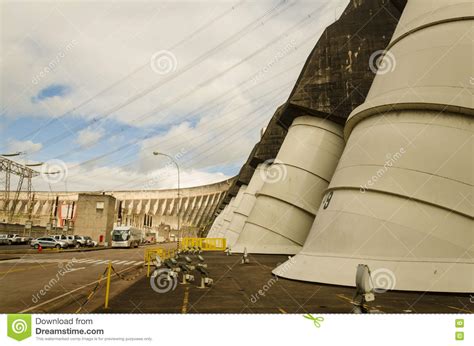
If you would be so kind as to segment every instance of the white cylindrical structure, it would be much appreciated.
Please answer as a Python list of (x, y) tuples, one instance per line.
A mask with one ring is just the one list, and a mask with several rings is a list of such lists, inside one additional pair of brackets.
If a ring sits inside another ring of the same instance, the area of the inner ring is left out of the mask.
[(243, 193), (242, 198), (236, 210), (235, 211), (226, 233), (227, 243), (228, 245), (233, 246), (237, 240), (253, 207), (255, 203), (256, 199), (255, 194), (260, 190), (264, 183), (263, 176), (261, 172), (263, 164), (259, 164), (255, 170), (249, 183), (249, 184)]
[(222, 210), (217, 216), (214, 221), (208, 233), (207, 238), (213, 238), (217, 237), (217, 232), (221, 227), (223, 222), (224, 214), (224, 210)]
[(216, 237), (221, 238), (223, 238), (225, 234), (225, 230), (229, 227), (231, 215), (235, 209), (234, 205), (235, 197), (232, 197), (228, 205), (224, 208), (223, 213), (222, 211), (223, 215), (222, 223), (220, 227), (221, 228), (216, 231)]
[(279, 266), (273, 273), (287, 278), (341, 285), (354, 286), (357, 264), (367, 264), (371, 270), (375, 285), (385, 289), (451, 292), (474, 292), (474, 251), (473, 244), (474, 234), (472, 190), (473, 186), (473, 137), (474, 133), (473, 88), (469, 80), (472, 75), (472, 26), (474, 22), (472, 3), (445, 0), (433, 2), (409, 1), (381, 65), (385, 69), (376, 76), (365, 103), (353, 111), (345, 127), (347, 144), (309, 235), (301, 252), (293, 258), (291, 266)]
[(235, 242), (237, 237), (234, 232), (230, 231), (231, 224), (234, 219), (236, 214), (235, 213), (239, 207), (243, 199), (244, 194), (247, 188), (247, 185), (241, 185), (238, 191), (236, 196), (231, 210), (228, 216), (229, 223), (226, 229), (224, 229), (224, 233), (223, 237), (226, 238), (227, 245), (233, 245)]
[(245, 248), (251, 253), (294, 254), (300, 250), (310, 229), (323, 195), (328, 185), (341, 154), (344, 146), (342, 127), (330, 121), (320, 118), (309, 116), (301, 116), (294, 120), (274, 161), (264, 166), (260, 172), (264, 181), (264, 185), (258, 193), (255, 204), (233, 249), (236, 252), (243, 252)]

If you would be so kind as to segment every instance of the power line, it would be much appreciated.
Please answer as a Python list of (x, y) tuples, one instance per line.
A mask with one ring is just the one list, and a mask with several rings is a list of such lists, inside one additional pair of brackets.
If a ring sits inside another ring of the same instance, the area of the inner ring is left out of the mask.
[[(82, 102), (65, 113), (64, 113), (58, 117), (52, 119), (47, 123), (39, 128), (22, 137), (21, 140), (28, 138), (37, 134), (46, 127), (49, 126), (55, 122), (76, 111), (92, 101), (92, 100), (103, 95), (132, 76), (145, 68), (150, 66), (150, 61), (147, 61), (146, 63), (136, 68), (129, 73), (105, 88), (98, 93)], [(211, 26), (216, 22), (230, 13), (243, 4), (246, 0), (241, 0), (224, 12), (212, 19), (208, 22), (200, 27), (198, 29), (182, 39), (167, 50), (173, 50), (190, 40), (197, 35), (206, 29)]]
[[(297, 29), (310, 19), (312, 15), (321, 9), (321, 7), (325, 7), (325, 4), (316, 9), (303, 19), (281, 34), (265, 45), (253, 52), (243, 59), (203, 82), (184, 93), (174, 98), (173, 100), (159, 106), (143, 114), (133, 121), (135, 123), (140, 122), (152, 116), (155, 112), (164, 110), (179, 102), (188, 96), (199, 90), (205, 86), (210, 84), (217, 79), (239, 66), (243, 63), (251, 59), (266, 49), (280, 40), (284, 37), (288, 37), (291, 33)], [(79, 146), (72, 149), (56, 157), (58, 159), (80, 150), (83, 147)], [(124, 132), (127, 127), (123, 126), (118, 132), (119, 133)], [(103, 142), (106, 139), (104, 138), (95, 143), (95, 144)]]
[[(103, 113), (101, 116), (96, 117), (85, 124), (77, 126), (71, 131), (77, 132), (106, 118), (110, 115), (123, 108), (151, 92), (161, 87), (180, 76), (225, 47), (239, 40), (250, 32), (256, 29), (256, 28), (288, 8), (294, 5), (295, 3), (285, 7), (279, 11), (276, 11), (288, 0), (281, 0), (278, 5), (277, 5), (233, 35), (219, 44), (198, 57), (188, 64), (181, 70), (168, 76), (158, 82), (153, 84), (137, 94), (130, 97), (124, 102), (111, 108)], [(60, 134), (43, 143), (42, 150), (67, 138), (69, 134)]]

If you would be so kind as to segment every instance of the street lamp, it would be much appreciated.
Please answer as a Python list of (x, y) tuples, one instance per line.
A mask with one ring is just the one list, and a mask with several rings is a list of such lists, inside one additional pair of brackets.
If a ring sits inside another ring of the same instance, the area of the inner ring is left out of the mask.
[(166, 157), (171, 160), (170, 161), (174, 163), (177, 169), (178, 187), (177, 191), (178, 197), (178, 206), (177, 215), (178, 221), (177, 219), (178, 224), (177, 229), (178, 227), (178, 237), (177, 246), (179, 250), (181, 232), (180, 227), (180, 215), (181, 207), (180, 209), (181, 204), (180, 197), (180, 169), (178, 164), (173, 157), (167, 154), (155, 151), (154, 150), (153, 155), (157, 156), (161, 155)]

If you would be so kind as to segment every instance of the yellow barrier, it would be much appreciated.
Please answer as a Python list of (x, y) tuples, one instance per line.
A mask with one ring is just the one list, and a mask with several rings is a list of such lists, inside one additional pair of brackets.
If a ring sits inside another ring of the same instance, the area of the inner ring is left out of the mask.
[(107, 271), (107, 276), (106, 289), (106, 293), (105, 300), (104, 309), (107, 309), (108, 307), (109, 296), (110, 286), (111, 276), (112, 266), (111, 261), (109, 261)]
[(181, 245), (181, 249), (183, 249), (196, 246), (200, 248), (204, 251), (224, 251), (226, 248), (226, 238), (183, 238)]
[(158, 256), (163, 260), (169, 259), (170, 258), (175, 257), (177, 249), (150, 248), (145, 250), (144, 260), (147, 266), (147, 277), (149, 277), (150, 273), (150, 266), (152, 261)]

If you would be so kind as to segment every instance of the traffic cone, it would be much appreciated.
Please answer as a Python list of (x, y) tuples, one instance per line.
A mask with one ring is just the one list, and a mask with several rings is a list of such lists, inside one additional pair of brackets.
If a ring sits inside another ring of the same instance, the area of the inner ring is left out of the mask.
[(38, 252), (42, 252), (42, 248), (41, 244), (39, 244), (38, 251)]

